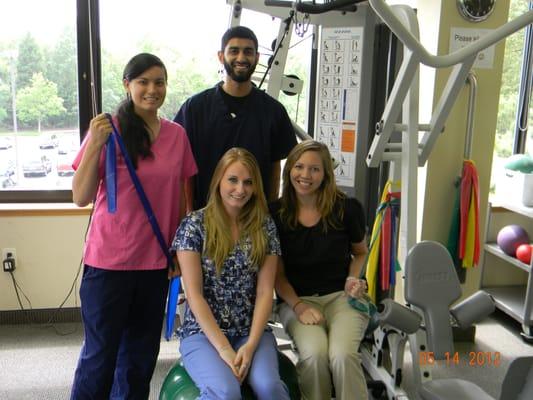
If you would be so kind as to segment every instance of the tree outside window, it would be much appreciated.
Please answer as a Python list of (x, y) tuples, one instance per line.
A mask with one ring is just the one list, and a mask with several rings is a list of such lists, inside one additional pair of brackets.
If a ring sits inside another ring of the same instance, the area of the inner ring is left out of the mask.
[[(513, 145), (515, 137), (516, 119), (521, 68), (525, 36), (525, 31), (521, 30), (507, 38), (505, 44), (505, 51), (499, 104), (492, 169), (491, 184), (491, 196), (494, 200), (499, 194), (508, 195), (509, 181), (504, 166), (509, 156), (513, 155)], [(528, 2), (521, 0), (511, 0), (509, 15), (509, 19), (511, 20), (528, 11)], [(530, 103), (530, 117), (532, 111)], [(533, 152), (533, 148), (528, 150)]]

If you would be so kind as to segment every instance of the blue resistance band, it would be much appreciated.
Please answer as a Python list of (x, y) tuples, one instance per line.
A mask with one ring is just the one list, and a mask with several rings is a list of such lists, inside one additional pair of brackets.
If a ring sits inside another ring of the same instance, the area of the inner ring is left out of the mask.
[(115, 140), (113, 139), (113, 135), (110, 135), (107, 141), (106, 146), (106, 161), (105, 166), (106, 180), (107, 198), (108, 212), (115, 213), (117, 209), (117, 196), (116, 161), (116, 149)]

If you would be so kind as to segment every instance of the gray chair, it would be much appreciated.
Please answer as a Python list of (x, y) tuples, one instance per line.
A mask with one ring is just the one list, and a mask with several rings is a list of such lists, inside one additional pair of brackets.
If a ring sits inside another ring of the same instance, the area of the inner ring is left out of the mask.
[[(499, 400), (529, 400), (533, 399), (533, 355), (526, 357), (517, 357), (511, 362), (507, 371), (503, 382)], [(426, 383), (421, 386), (418, 392), (422, 399), (427, 400), (456, 399), (495, 400), (495, 399), (473, 383), (459, 379), (438, 379)]]
[[(481, 291), (450, 309), (450, 305), (461, 296), (461, 288), (449, 252), (438, 242), (424, 241), (413, 246), (406, 259), (405, 272), (405, 298), (412, 308), (423, 315), (427, 347), (415, 346), (413, 357), (417, 356), (420, 348), (425, 349), (432, 352), (436, 360), (444, 360), (446, 353), (450, 354), (454, 352), (452, 329), (450, 322), (450, 313), (459, 326), (466, 326), (483, 318), (494, 310), (494, 302), (487, 293)], [(471, 382), (458, 378), (450, 379), (421, 380), (418, 389), (419, 396), (424, 400), (443, 400), (450, 399), (473, 400), (496, 400), (478, 386)], [(533, 357), (519, 357), (512, 361), (506, 373), (499, 400), (533, 400)]]

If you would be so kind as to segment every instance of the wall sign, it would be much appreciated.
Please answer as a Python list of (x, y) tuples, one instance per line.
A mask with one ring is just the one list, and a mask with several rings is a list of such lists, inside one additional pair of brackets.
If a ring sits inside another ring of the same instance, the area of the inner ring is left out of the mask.
[(360, 96), (361, 62), (363, 31), (363, 27), (347, 27), (345, 28), (323, 28), (321, 36), (321, 49), (319, 69), (317, 127), (315, 136), (317, 140), (326, 144), (334, 158), (339, 162), (339, 166), (335, 169), (337, 184), (354, 188), (356, 147), (358, 130), (357, 125)]
[[(455, 51), (468, 45), (482, 37), (493, 30), (488, 29), (484, 29), (462, 28), (452, 27), (450, 37), (450, 53)], [(476, 60), (473, 65), (473, 68), (489, 69), (493, 68), (494, 56), (494, 45), (481, 51), (477, 56)]]

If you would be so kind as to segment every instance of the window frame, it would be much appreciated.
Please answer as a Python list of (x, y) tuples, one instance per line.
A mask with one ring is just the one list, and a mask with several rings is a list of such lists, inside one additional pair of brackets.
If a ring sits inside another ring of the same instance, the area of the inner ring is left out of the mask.
[[(99, 22), (99, 0), (76, 0), (77, 14), (76, 35), (77, 49), (78, 101), (79, 135), (80, 143), (88, 129), (90, 121), (93, 116), (93, 104), (96, 104), (96, 110), (101, 110), (101, 68)], [(15, 190), (0, 190), (0, 203), (72, 203), (72, 191), (59, 189), (49, 190)], [(91, 75), (94, 80), (94, 93), (91, 89)], [(91, 67), (91, 59), (94, 65)]]
[[(520, 76), (520, 83), (518, 95), (517, 108), (515, 120), (515, 126), (513, 142), (513, 154), (525, 154), (526, 148), (528, 129), (528, 116), (531, 99), (533, 92), (533, 86), (532, 84), (533, 76), (531, 72), (533, 60), (533, 27), (529, 24), (525, 29), (523, 50), (522, 51), (522, 62)], [(533, 0), (529, 0), (529, 10), (533, 10)]]

